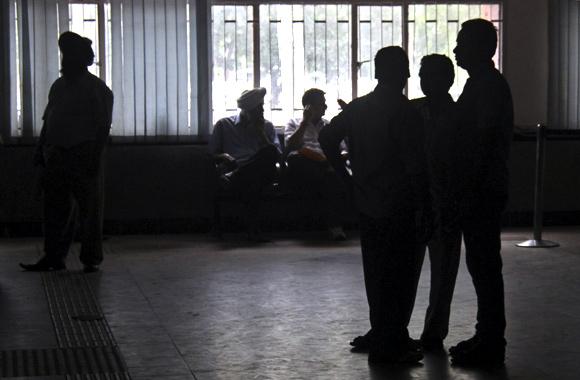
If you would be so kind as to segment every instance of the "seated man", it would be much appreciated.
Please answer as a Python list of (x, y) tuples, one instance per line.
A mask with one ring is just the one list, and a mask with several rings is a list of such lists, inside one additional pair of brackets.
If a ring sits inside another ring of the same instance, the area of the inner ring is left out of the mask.
[(238, 115), (222, 118), (215, 125), (209, 144), (209, 152), (214, 155), (219, 168), (223, 171), (221, 178), (225, 184), (233, 193), (238, 195), (247, 208), (246, 219), (248, 230), (248, 238), (253, 241), (262, 241), (259, 232), (259, 200), (262, 190), (267, 186), (272, 183), (276, 172), (276, 167), (280, 154), (280, 146), (275, 129), (271, 122), (264, 119), (264, 111), (263, 107), (266, 88), (257, 88), (243, 92), (236, 102), (241, 110)]
[(328, 125), (328, 121), (322, 118), (327, 107), (323, 90), (314, 88), (308, 90), (303, 94), (302, 103), (304, 107), (303, 118), (290, 119), (285, 129), (286, 150), (288, 154), (287, 160), (288, 168), (287, 173), (289, 181), (292, 187), (299, 191), (312, 192), (321, 195), (326, 207), (325, 218), (330, 238), (337, 241), (346, 239), (346, 237), (341, 225), (341, 218), (344, 195), (344, 187), (334, 170), (329, 164), (322, 150), (318, 141), (319, 132), (323, 126)]

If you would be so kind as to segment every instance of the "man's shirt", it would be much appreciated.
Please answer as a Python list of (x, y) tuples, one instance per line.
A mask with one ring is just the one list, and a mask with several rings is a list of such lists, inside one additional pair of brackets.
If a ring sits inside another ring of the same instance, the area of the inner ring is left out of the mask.
[(106, 129), (106, 135), (111, 125), (113, 101), (113, 93), (102, 80), (88, 72), (75, 80), (71, 80), (64, 77), (57, 79), (50, 88), (49, 99), (43, 118), (45, 123), (44, 140), (46, 145), (68, 148), (85, 142), (96, 141), (99, 134), (103, 134), (102, 129)]
[[(316, 124), (308, 123), (305, 130), (302, 141), (303, 141), (302, 145), (288, 154), (289, 156), (298, 154), (297, 150), (303, 148), (309, 149), (324, 156), (324, 153), (318, 140), (320, 131), (323, 127), (329, 124), (329, 121), (325, 119), (321, 119)], [(303, 119), (301, 118), (293, 118), (288, 123), (285, 128), (284, 134), (286, 146), (288, 146), (289, 139), (296, 131), (299, 127)], [(346, 144), (342, 141), (341, 146), (341, 150), (346, 150)]]
[(458, 160), (463, 177), (463, 190), (466, 197), (478, 202), (485, 198), (507, 198), (508, 192), (508, 161), (513, 132), (513, 106), (510, 87), (500, 72), (491, 65), (475, 73), (467, 80), (463, 91), (457, 102), (459, 114), (460, 132), (459, 136), (460, 156)]
[(454, 153), (457, 149), (457, 137), (458, 133), (457, 112), (456, 105), (450, 95), (448, 95), (436, 105), (432, 104), (428, 98), (424, 97), (411, 100), (411, 104), (416, 107), (423, 119), (423, 127), (425, 139), (425, 149), (427, 162), (427, 166), (429, 170), (431, 192), (433, 196), (433, 200), (439, 204), (446, 202), (453, 193), (452, 187), (454, 184), (457, 173), (454, 172), (455, 164), (454, 162), (455, 158)]
[[(209, 142), (209, 153), (216, 154), (226, 153), (235, 158), (239, 166), (244, 166), (258, 151), (266, 146), (266, 144), (255, 127), (241, 122), (240, 114), (220, 119), (215, 125), (213, 132)], [(268, 143), (274, 144), (280, 152), (281, 147), (274, 127), (272, 123), (266, 120), (263, 127)]]
[[(303, 136), (303, 144), (298, 148), (307, 148), (320, 154), (324, 155), (318, 139), (320, 131), (324, 126), (329, 124), (328, 120), (322, 119), (315, 124), (309, 122), (305, 127), (306, 129)], [(287, 146), (289, 138), (292, 136), (299, 127), (301, 122), (302, 122), (302, 118), (292, 118), (288, 123), (285, 128), (284, 134), (286, 145)], [(288, 154), (293, 155), (298, 153), (295, 149)]]
[[(399, 94), (391, 95), (378, 86), (370, 94), (354, 100), (321, 131), (320, 142), (328, 158), (337, 169), (340, 165), (339, 148), (341, 140), (346, 139), (350, 155), (355, 201), (360, 212), (374, 218), (384, 217), (416, 205), (416, 187), (414, 181), (421, 176), (427, 185), (427, 172), (424, 154), (424, 145), (420, 115), (405, 96)], [(422, 190), (425, 194), (428, 190), (425, 185)]]

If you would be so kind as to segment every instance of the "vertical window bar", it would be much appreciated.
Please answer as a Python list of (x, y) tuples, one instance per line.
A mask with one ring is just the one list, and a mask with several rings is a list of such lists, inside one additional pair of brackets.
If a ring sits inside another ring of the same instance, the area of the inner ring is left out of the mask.
[(351, 8), (351, 29), (352, 33), (351, 58), (351, 74), (352, 90), (351, 99), (355, 99), (357, 97), (358, 87), (358, 73), (359, 69), (358, 56), (358, 39), (359, 29), (358, 10), (358, 6), (354, 5)]
[(256, 4), (252, 5), (253, 19), (253, 53), (254, 63), (253, 65), (254, 73), (253, 83), (255, 88), (260, 87), (260, 64), (261, 66), (260, 57), (260, 17), (259, 6)]
[(339, 27), (340, 24), (339, 19), (340, 19), (339, 14), (339, 9), (338, 4), (335, 4), (336, 24), (336, 60), (337, 64), (336, 69), (336, 83), (337, 95), (341, 96), (340, 95), (340, 85), (339, 87), (340, 79), (340, 72), (341, 74), (340, 67), (340, 55), (339, 38), (340, 40)]
[(326, 86), (328, 84), (327, 80), (328, 76), (328, 35), (327, 31), (328, 27), (328, 5), (325, 5), (324, 8), (325, 19), (324, 22), (324, 56), (325, 60), (324, 61), (325, 80), (325, 84)]
[(107, 63), (106, 54), (105, 23), (106, 25), (105, 15), (104, 4), (100, 2), (97, 6), (97, 31), (98, 35), (99, 67), (100, 78), (107, 83)]
[(238, 73), (239, 69), (238, 54), (238, 50), (239, 50), (237, 33), (238, 31), (238, 7), (234, 7), (234, 19), (233, 17), (234, 24), (234, 31), (233, 35), (234, 39), (234, 50), (233, 54), (234, 60), (234, 69), (236, 82), (238, 82), (239, 78)]

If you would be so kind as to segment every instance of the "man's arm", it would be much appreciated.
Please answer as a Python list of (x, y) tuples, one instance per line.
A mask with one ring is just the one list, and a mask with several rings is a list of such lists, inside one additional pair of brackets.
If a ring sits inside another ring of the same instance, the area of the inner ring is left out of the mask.
[(274, 145), (277, 149), (279, 154), (282, 154), (281, 145), (275, 128), (271, 122), (265, 122), (264, 127), (264, 134), (269, 145)]
[(425, 150), (424, 126), (422, 118), (418, 111), (409, 104), (409, 108), (402, 124), (405, 128), (399, 131), (400, 135), (399, 143), (402, 160), (405, 164), (405, 169), (410, 179), (417, 212), (416, 217), (416, 223), (418, 231), (418, 239), (422, 242), (429, 240), (433, 227), (433, 214), (430, 187), (430, 181)]
[(49, 91), (48, 102), (43, 115), (43, 123), (38, 141), (37, 142), (33, 160), (34, 166), (44, 166), (45, 163), (44, 158), (44, 146), (46, 143), (46, 120), (51, 109), (52, 104), (52, 100), (54, 96), (54, 82)]
[(112, 121), (112, 114), (113, 110), (114, 98), (112, 91), (106, 86), (100, 98), (100, 108), (98, 113), (97, 122), (96, 151), (99, 156), (105, 146), (110, 133), (110, 129)]
[(208, 150), (214, 159), (214, 163), (218, 165), (222, 165), (225, 171), (229, 171), (235, 169), (237, 165), (234, 157), (227, 153), (223, 149), (223, 127), (220, 119), (214, 126), (212, 135), (210, 137), (208, 146)]
[(330, 123), (322, 128), (319, 135), (319, 142), (323, 151), (329, 162), (339, 176), (345, 179), (350, 177), (350, 175), (341, 156), (341, 142), (347, 137), (350, 126), (350, 120), (348, 110), (343, 110), (341, 113), (333, 118)]
[(310, 105), (306, 105), (303, 112), (303, 117), (298, 127), (299, 128), (294, 128), (294, 132), (287, 138), (287, 148), (286, 148), (288, 152), (295, 150), (297, 150), (301, 148), (303, 144), (303, 140), (307, 127), (311, 123), (312, 113), (310, 107)]

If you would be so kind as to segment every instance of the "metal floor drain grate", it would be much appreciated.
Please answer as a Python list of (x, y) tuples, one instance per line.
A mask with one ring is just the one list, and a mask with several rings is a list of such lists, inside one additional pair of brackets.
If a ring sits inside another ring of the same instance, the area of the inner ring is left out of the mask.
[(43, 281), (59, 347), (109, 346), (116, 346), (114, 339), (97, 300), (84, 274), (80, 272), (64, 271), (62, 272), (51, 272), (43, 273)]
[(78, 347), (76, 348), (63, 348), (22, 350), (0, 351), (0, 378), (51, 376), (66, 376), (71, 379), (130, 379), (123, 361), (117, 347)]

